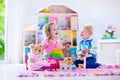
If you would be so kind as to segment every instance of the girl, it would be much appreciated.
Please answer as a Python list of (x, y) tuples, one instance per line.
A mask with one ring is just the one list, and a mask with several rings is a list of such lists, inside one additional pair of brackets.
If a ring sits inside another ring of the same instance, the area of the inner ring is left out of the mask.
[(51, 59), (55, 59), (57, 62), (58, 67), (59, 67), (59, 63), (58, 60), (60, 60), (64, 57), (63, 56), (62, 52), (63, 54), (62, 49), (62, 43), (58, 38), (58, 29), (56, 25), (57, 24), (51, 23), (49, 23), (45, 25), (44, 28), (45, 39), (43, 44), (44, 48), (44, 57)]

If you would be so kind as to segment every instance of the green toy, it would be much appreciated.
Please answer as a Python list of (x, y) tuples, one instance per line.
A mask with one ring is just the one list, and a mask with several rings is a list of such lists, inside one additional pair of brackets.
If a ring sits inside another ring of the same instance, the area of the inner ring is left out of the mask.
[(63, 51), (60, 49), (56, 49), (54, 50), (49, 54), (45, 55), (46, 58), (50, 57), (55, 58), (59, 60), (63, 58)]

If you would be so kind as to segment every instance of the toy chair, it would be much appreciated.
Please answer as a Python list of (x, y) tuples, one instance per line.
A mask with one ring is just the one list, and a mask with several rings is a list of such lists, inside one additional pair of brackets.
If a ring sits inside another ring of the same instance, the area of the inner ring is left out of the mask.
[(83, 68), (86, 69), (86, 57), (84, 57), (84, 61), (83, 62), (85, 63), (81, 64), (78, 64), (79, 68)]

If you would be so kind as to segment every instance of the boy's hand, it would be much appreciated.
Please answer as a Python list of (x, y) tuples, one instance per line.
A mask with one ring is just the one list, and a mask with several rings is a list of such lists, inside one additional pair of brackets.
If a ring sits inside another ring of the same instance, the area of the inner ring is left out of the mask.
[(82, 51), (85, 55), (86, 54), (90, 52), (90, 50), (88, 49), (86, 49)]
[(81, 57), (85, 57), (85, 54), (81, 53), (83, 54), (80, 54)]

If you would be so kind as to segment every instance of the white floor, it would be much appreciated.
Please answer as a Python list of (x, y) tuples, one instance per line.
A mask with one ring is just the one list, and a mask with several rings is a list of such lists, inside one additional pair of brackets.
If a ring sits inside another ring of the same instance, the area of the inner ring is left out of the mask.
[(17, 77), (21, 72), (25, 71), (25, 65), (19, 64), (15, 64), (17, 65), (0, 65), (0, 80), (49, 80), (47, 79), (52, 80), (120, 80), (120, 76), (110, 76), (104, 77), (106, 76), (98, 77), (90, 77), (92, 76), (86, 77), (45, 77), (41, 76), (37, 77), (20, 77), (22, 78), (18, 77)]

